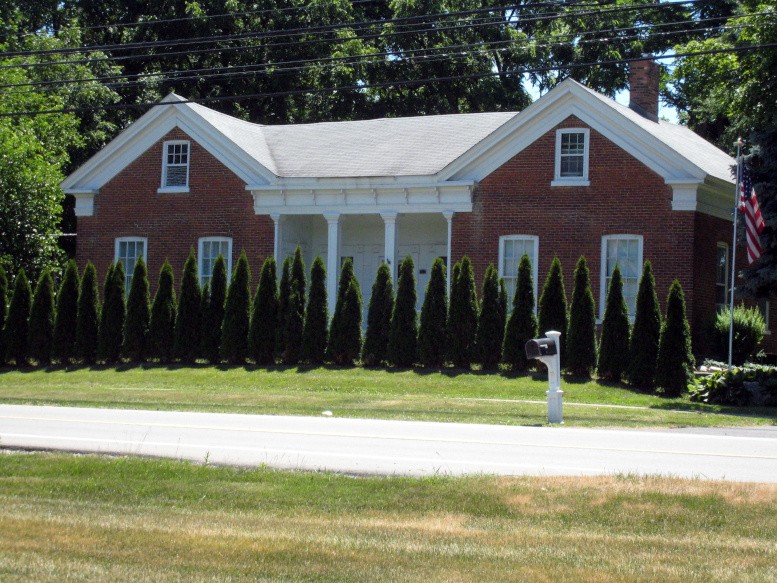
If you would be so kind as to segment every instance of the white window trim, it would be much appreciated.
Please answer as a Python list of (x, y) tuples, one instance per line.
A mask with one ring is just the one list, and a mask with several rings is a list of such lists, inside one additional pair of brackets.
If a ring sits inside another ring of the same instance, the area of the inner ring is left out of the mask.
[[(587, 128), (565, 128), (556, 131), (555, 154), (555, 162), (554, 179), (551, 183), (551, 186), (590, 186), (589, 173), (589, 162), (590, 130)], [(561, 147), (562, 135), (573, 133), (584, 133), (583, 176), (579, 177), (560, 177), (561, 165)]]
[[(143, 260), (148, 266), (148, 241), (147, 237), (126, 236), (124, 237), (115, 238), (114, 263), (118, 263), (120, 256), (120, 244), (123, 242), (143, 242)], [(122, 264), (125, 271), (125, 277), (131, 281), (133, 274), (128, 272), (127, 265)]]
[[(644, 240), (642, 235), (630, 234), (611, 234), (602, 237), (601, 245), (600, 266), (600, 306), (597, 324), (601, 324), (603, 319), (606, 306), (606, 297), (607, 293), (606, 282), (607, 250), (607, 241), (615, 239), (638, 239), (638, 282), (641, 278), (641, 273), (644, 262), (643, 246)], [(633, 324), (635, 317), (635, 313), (629, 312), (629, 321)]]
[[(722, 248), (726, 250), (725, 275), (725, 292), (724, 297), (728, 307), (730, 299), (729, 295), (730, 291), (730, 249), (728, 244), (724, 242), (718, 242), (716, 246), (716, 260), (717, 258), (717, 250)], [(716, 288), (715, 291), (717, 297), (717, 263), (715, 267), (716, 273), (716, 280), (715, 284)]]
[(206, 242), (211, 242), (215, 241), (222, 242), (226, 241), (228, 244), (228, 252), (226, 257), (224, 257), (226, 264), (227, 278), (227, 282), (231, 281), (232, 269), (232, 260), (233, 242), (231, 237), (213, 236), (203, 237), (198, 239), (198, 257), (197, 261), (198, 265), (198, 275), (201, 287), (203, 284), (203, 244)]
[[(161, 185), (157, 192), (160, 193), (189, 193), (189, 175), (191, 159), (191, 142), (187, 140), (171, 140), (163, 142), (162, 155)], [(166, 186), (167, 178), (167, 161), (168, 145), (187, 144), (186, 186)]]
[[(533, 253), (534, 257), (530, 257), (532, 264), (532, 278), (534, 298), (534, 310), (536, 315), (539, 301), (538, 294), (538, 270), (539, 248), (539, 236), (531, 235), (504, 235), (499, 238), (498, 272), (499, 278), (504, 277), (503, 267), (504, 263), (504, 250), (506, 241), (531, 241), (533, 244)], [(508, 305), (511, 305), (513, 298), (508, 298)]]

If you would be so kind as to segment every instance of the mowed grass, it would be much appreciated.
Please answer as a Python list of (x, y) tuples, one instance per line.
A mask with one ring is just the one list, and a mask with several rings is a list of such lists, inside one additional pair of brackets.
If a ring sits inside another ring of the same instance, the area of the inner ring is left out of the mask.
[(213, 580), (312, 581), (777, 581), (777, 486), (634, 477), (558, 478), (435, 477), (431, 478), (357, 478), (340, 475), (223, 468), (172, 461), (5, 452), (0, 459), (0, 581), (209, 581)]
[[(538, 373), (532, 376), (514, 376), (455, 371), (390, 370), (334, 367), (296, 368), (213, 367), (209, 366), (171, 367), (150, 365), (141, 367), (99, 368), (80, 367), (0, 371), (0, 403), (207, 411), (263, 414), (316, 415), (328, 410), (337, 416), (351, 417), (527, 425), (538, 425), (546, 422), (546, 375)], [(747, 409), (696, 404), (682, 398), (670, 399), (638, 392), (621, 385), (609, 385), (566, 379), (563, 383), (565, 424), (569, 426), (627, 427), (746, 426), (777, 424), (777, 408)]]

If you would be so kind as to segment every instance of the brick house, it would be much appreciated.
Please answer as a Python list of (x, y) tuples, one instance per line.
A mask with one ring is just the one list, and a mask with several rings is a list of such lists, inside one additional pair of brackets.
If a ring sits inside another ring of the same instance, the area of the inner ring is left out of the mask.
[[(466, 254), (472, 259), (478, 280), (492, 261), (512, 291), (521, 254), (528, 253), (533, 261), (535, 289), (540, 287), (554, 255), (561, 259), (567, 288), (571, 293), (573, 268), (580, 255), (588, 257), (599, 318), (603, 311), (607, 282), (616, 261), (623, 272), (626, 299), (632, 314), (642, 262), (651, 259), (661, 301), (674, 277), (682, 282), (695, 335), (727, 295), (734, 160), (686, 128), (658, 120), (658, 72), (655, 64), (647, 60), (632, 66), (630, 107), (624, 106), (568, 78), (520, 113), (483, 113), (262, 127), (168, 95), (62, 183), (64, 191), (75, 196), (78, 221), (77, 259), (82, 266), (90, 258), (102, 274), (112, 260), (122, 259), (130, 274), (136, 257), (144, 255), (153, 276), (167, 257), (179, 273), (190, 248), (197, 252), (201, 282), (208, 281), (216, 255), (224, 254), (229, 267), (244, 248), (256, 276), (266, 256), (282, 259), (301, 244), (307, 266), (318, 254), (325, 260), (328, 273), (337, 273), (343, 257), (351, 257), (367, 304), (376, 269), (382, 260), (394, 266), (407, 254), (415, 260), (420, 306), (433, 259), (440, 256), (453, 263)], [(335, 299), (336, 278), (327, 278), (330, 303)]]

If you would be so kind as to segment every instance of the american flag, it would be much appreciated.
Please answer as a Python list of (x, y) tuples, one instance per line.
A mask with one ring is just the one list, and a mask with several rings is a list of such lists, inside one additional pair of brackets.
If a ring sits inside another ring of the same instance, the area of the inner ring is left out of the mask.
[(748, 256), (748, 263), (750, 264), (757, 260), (762, 254), (762, 248), (760, 242), (760, 235), (764, 229), (765, 225), (747, 167), (743, 163), (741, 173), (741, 190), (740, 207), (745, 215), (745, 221)]

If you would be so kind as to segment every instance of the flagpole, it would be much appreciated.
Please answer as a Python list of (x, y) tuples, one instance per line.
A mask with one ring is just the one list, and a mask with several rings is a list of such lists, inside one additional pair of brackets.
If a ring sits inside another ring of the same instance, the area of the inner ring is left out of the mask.
[(740, 156), (743, 142), (740, 136), (735, 144), (737, 148), (736, 157), (737, 166), (736, 169), (736, 180), (733, 217), (733, 239), (731, 253), (731, 275), (729, 304), (730, 312), (728, 355), (728, 370), (732, 368), (733, 337), (734, 317), (734, 296), (736, 255), (738, 210), (740, 199), (741, 157)]

